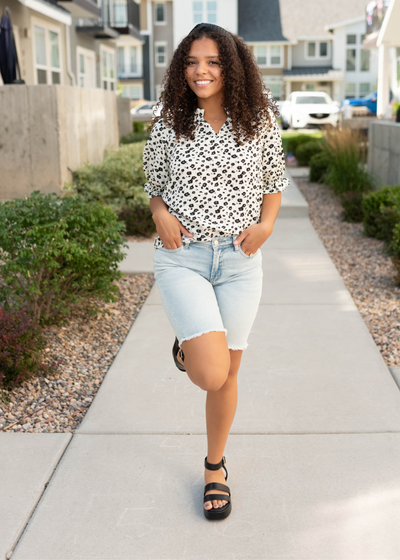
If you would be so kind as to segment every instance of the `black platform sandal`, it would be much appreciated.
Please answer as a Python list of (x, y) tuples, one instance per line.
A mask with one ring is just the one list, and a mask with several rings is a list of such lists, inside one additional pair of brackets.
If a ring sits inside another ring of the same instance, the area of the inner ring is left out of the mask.
[[(228, 486), (217, 482), (213, 482), (205, 485), (203, 507), (205, 517), (210, 520), (219, 520), (227, 518), (231, 512), (232, 507), (230, 490)], [(222, 467), (225, 471), (225, 481), (228, 477), (228, 472), (225, 465), (226, 460), (224, 455), (221, 462), (217, 464), (212, 464), (207, 461), (207, 457), (205, 458), (204, 463), (205, 468), (209, 470), (218, 470)], [(204, 508), (204, 503), (215, 500), (226, 500), (228, 503), (221, 507), (208, 510)], [(205, 494), (208, 490), (218, 490), (228, 492), (230, 495), (220, 494)]]
[(179, 356), (184, 362), (184, 354), (182, 350), (179, 346), (179, 343), (177, 338), (175, 338), (175, 340), (172, 351), (174, 361), (177, 367), (180, 371), (186, 372), (186, 371), (183, 365), (177, 360), (177, 355), (179, 350)]

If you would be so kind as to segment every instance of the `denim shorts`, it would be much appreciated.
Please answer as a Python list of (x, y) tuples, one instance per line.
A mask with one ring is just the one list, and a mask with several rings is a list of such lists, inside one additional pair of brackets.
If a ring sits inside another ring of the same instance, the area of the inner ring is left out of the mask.
[(215, 238), (211, 241), (190, 241), (175, 249), (156, 248), (153, 261), (155, 279), (165, 311), (180, 344), (203, 334), (216, 331), (225, 332), (229, 350), (245, 350), (248, 345), (248, 338), (256, 316), (261, 298), (263, 273), (262, 268), (262, 254), (259, 248), (253, 256), (246, 255), (240, 246), (232, 244), (237, 236)]

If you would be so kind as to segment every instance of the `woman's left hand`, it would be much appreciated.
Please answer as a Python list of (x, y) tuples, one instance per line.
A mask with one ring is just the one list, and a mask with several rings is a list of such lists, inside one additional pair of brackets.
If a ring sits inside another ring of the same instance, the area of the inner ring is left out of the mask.
[(266, 222), (259, 222), (261, 223), (254, 224), (247, 228), (235, 239), (234, 244), (241, 244), (241, 248), (244, 253), (250, 256), (255, 253), (268, 238), (272, 233), (273, 229), (273, 225)]

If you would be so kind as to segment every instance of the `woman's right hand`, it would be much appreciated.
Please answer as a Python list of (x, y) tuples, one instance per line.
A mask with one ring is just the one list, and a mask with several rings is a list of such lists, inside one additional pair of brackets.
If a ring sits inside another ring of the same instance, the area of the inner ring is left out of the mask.
[(158, 208), (156, 212), (153, 213), (153, 220), (156, 226), (157, 232), (163, 244), (166, 249), (176, 249), (182, 245), (181, 232), (188, 237), (193, 237), (193, 234), (188, 231), (175, 216), (170, 213), (167, 208)]

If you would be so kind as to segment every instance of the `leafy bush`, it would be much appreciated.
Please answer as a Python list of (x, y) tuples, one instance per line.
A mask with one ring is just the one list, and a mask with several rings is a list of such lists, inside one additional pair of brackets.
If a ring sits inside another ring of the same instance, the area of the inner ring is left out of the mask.
[(74, 171), (72, 182), (65, 185), (64, 192), (66, 196), (81, 195), (86, 201), (100, 201), (107, 205), (117, 214), (125, 207), (132, 207), (138, 204), (144, 206), (149, 205), (149, 200), (143, 188), (146, 179), (143, 171), (142, 158), (144, 142), (121, 146), (119, 150), (106, 151), (104, 160), (98, 164), (88, 164)]
[(155, 224), (152, 218), (152, 214), (149, 206), (143, 206), (138, 204), (131, 208), (127, 207), (123, 208), (119, 214), (118, 219), (124, 222), (126, 227), (126, 235), (142, 235), (149, 238), (156, 229)]
[(400, 221), (399, 212), (400, 214), (400, 185), (391, 187), (385, 187), (363, 196), (362, 205), (364, 232), (365, 235), (385, 240), (389, 242), (392, 236), (393, 229), (396, 223)]
[(304, 144), (310, 142), (311, 138), (312, 139), (310, 135), (306, 134), (296, 134), (288, 137), (287, 142), (287, 152), (292, 154), (297, 158), (296, 152), (299, 147)]
[(322, 149), (322, 144), (321, 140), (310, 140), (309, 142), (301, 143), (296, 149), (295, 156), (297, 160), (299, 166), (308, 166), (310, 163), (310, 159), (315, 155), (320, 153)]
[(120, 142), (121, 145), (131, 144), (145, 141), (149, 138), (150, 134), (146, 132), (136, 133), (137, 132), (132, 132), (127, 135), (121, 137)]
[(324, 151), (320, 151), (314, 155), (310, 158), (310, 173), (309, 178), (311, 182), (324, 182), (324, 177), (329, 165), (329, 158), (328, 154)]
[(341, 201), (343, 209), (342, 217), (344, 221), (351, 222), (361, 222), (363, 218), (362, 207), (361, 208), (362, 202), (363, 193), (359, 192), (354, 192), (351, 191), (341, 194)]
[(9, 389), (33, 375), (46, 372), (48, 368), (41, 363), (41, 352), (44, 348), (45, 342), (41, 329), (38, 324), (33, 321), (33, 319), (21, 311), (4, 312), (0, 308), (0, 387)]
[(397, 270), (397, 282), (400, 286), (400, 223), (397, 223), (394, 228), (392, 234), (392, 239), (390, 243), (390, 248), (392, 255), (392, 259)]
[(364, 164), (366, 157), (366, 146), (357, 130), (344, 129), (340, 130), (333, 129), (327, 131), (323, 143), (323, 149), (329, 159), (328, 169), (325, 175), (327, 183), (337, 195), (341, 195), (346, 192), (365, 192), (373, 190), (374, 186), (374, 181), (371, 175), (365, 170)]
[(6, 308), (23, 308), (31, 313), (35, 321), (47, 322), (58, 315), (68, 313), (72, 305), (82, 302), (89, 296), (96, 296), (106, 301), (114, 301), (118, 288), (113, 282), (121, 276), (117, 265), (125, 258), (122, 251), (123, 241), (121, 234), (124, 228), (111, 210), (100, 203), (88, 203), (80, 197), (62, 199), (55, 195), (44, 195), (36, 190), (29, 198), (0, 203), (0, 246), (2, 265), (0, 284), (0, 300), (4, 302)]

